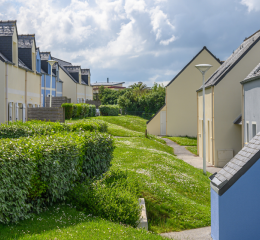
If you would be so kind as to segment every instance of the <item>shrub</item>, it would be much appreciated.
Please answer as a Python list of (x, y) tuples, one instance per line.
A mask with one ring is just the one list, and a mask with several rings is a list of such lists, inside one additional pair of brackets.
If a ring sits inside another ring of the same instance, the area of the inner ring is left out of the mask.
[(80, 180), (84, 180), (88, 177), (98, 177), (109, 169), (114, 147), (112, 139), (107, 134), (81, 133), (70, 133), (68, 134), (57, 134), (50, 136), (39, 136), (31, 138), (7, 139), (1, 140), (0, 149), (0, 222), (4, 223), (13, 222), (30, 217), (31, 210), (39, 212), (44, 204), (50, 204), (58, 200), (65, 200), (64, 194), (75, 187), (76, 182)]
[(79, 185), (72, 191), (68, 193), (69, 199), (68, 197), (69, 202), (75, 204), (79, 210), (85, 210), (88, 214), (92, 214), (96, 216), (100, 216), (114, 222), (119, 222), (130, 225), (136, 227), (139, 221), (140, 215), (140, 208), (138, 200), (139, 190), (138, 185), (139, 185), (138, 181), (128, 178), (127, 173), (120, 171), (112, 171), (107, 173), (106, 173), (103, 179), (94, 181), (89, 181)]
[(119, 106), (117, 105), (100, 105), (99, 107), (101, 115), (104, 116), (118, 116), (119, 114)]
[(63, 106), (61, 107), (65, 107), (65, 119), (76, 118), (92, 117), (95, 116), (96, 112), (96, 108), (95, 105), (86, 104), (84, 103), (77, 104), (69, 103), (71, 104), (65, 103), (61, 105)]
[(73, 110), (73, 104), (71, 103), (63, 103), (62, 106), (63, 107), (65, 108), (65, 119), (71, 119), (72, 118)]
[(20, 121), (15, 122), (11, 122), (7, 125), (8, 124), (0, 124), (0, 138), (15, 138), (32, 136), (37, 135), (52, 135), (56, 133), (63, 132), (71, 132), (88, 131), (92, 131), (107, 132), (107, 125), (105, 122), (96, 120), (97, 121), (92, 121), (86, 120), (78, 122), (71, 124), (67, 124), (56, 122), (30, 121), (23, 123)]

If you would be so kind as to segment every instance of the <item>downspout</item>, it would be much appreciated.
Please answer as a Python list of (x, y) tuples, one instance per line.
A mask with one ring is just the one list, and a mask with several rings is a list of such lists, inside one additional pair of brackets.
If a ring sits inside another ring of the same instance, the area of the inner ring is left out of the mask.
[(44, 74), (44, 107), (46, 107), (46, 74)]
[(27, 108), (28, 110), (27, 99), (27, 71), (25, 71), (25, 105), (26, 109), (25, 114), (25, 121), (27, 121), (27, 110), (28, 112)]
[(244, 125), (245, 127), (244, 122), (245, 115), (244, 108), (244, 100), (245, 102), (244, 97), (244, 85), (242, 85), (242, 149), (244, 146), (244, 141), (245, 143), (244, 138)]
[(5, 96), (6, 110), (6, 122), (8, 122), (8, 65), (6, 62), (6, 66), (5, 81)]
[(215, 166), (216, 166), (215, 161), (215, 130), (214, 125), (215, 127), (214, 111), (214, 86), (212, 86), (212, 165)]
[(42, 76), (40, 76), (40, 105), (39, 105), (41, 108), (42, 101), (41, 103), (42, 99), (41, 94), (42, 96), (41, 91), (41, 84)]
[(167, 86), (165, 89), (165, 98), (166, 112), (166, 136), (168, 132), (167, 131), (167, 125), (168, 127), (167, 120), (167, 103), (166, 105), (167, 99)]
[(200, 143), (199, 134), (199, 95), (197, 91), (197, 154), (199, 157), (199, 145), (200, 147), (199, 141)]

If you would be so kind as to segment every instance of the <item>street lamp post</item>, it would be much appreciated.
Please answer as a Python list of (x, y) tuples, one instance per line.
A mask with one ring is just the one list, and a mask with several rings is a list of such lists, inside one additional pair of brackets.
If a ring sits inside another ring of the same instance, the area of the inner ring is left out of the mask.
[(48, 60), (49, 65), (50, 63), (51, 69), (51, 73), (50, 88), (50, 108), (52, 105), (52, 67), (55, 62), (56, 64), (56, 61), (54, 60)]
[(203, 76), (203, 172), (206, 176), (206, 146), (205, 131), (206, 127), (205, 122), (205, 73), (213, 66), (209, 64), (200, 64), (195, 66), (202, 74)]

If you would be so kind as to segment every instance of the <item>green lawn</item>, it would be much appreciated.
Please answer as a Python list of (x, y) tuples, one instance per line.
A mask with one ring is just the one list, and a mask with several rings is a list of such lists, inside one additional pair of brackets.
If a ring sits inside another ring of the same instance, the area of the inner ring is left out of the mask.
[(197, 146), (197, 138), (187, 137), (188, 136), (184, 137), (164, 137), (167, 138), (173, 141), (182, 146)]
[(135, 138), (126, 138), (116, 139), (116, 148), (114, 154), (114, 159), (112, 163), (112, 168), (116, 169), (127, 170), (130, 175), (134, 178), (139, 178), (141, 183), (142, 195), (145, 198), (148, 215), (149, 229), (155, 232), (161, 232), (178, 231), (188, 229), (210, 226), (210, 187), (208, 177), (203, 175), (201, 170), (197, 169), (174, 157), (172, 149), (168, 146), (155, 141), (143, 138)]
[(186, 149), (195, 155), (197, 155), (197, 146), (187, 146)]
[[(157, 233), (173, 231), (178, 231), (202, 227), (210, 226), (210, 187), (208, 177), (202, 174), (202, 170), (197, 169), (178, 159), (174, 156), (173, 149), (165, 144), (164, 140), (153, 136), (144, 137), (144, 132), (146, 125), (146, 120), (139, 117), (131, 116), (119, 116), (115, 117), (96, 117), (90, 119), (99, 119), (108, 122), (108, 131), (111, 135), (125, 137), (123, 138), (115, 138), (115, 145), (114, 158), (112, 162), (112, 169), (126, 170), (131, 178), (138, 178), (141, 185), (141, 197), (145, 198), (149, 226), (149, 230)], [(136, 229), (107, 221), (97, 217), (87, 216), (71, 207), (64, 204), (64, 206), (54, 207), (47, 211), (29, 220), (21, 221), (16, 225), (4, 226), (0, 224), (0, 239), (88, 239), (163, 239), (160, 236)], [(196, 139), (179, 137), (174, 139), (183, 145), (196, 148)]]
[(33, 217), (27, 220), (21, 221), (17, 224), (3, 225), (0, 224), (0, 240), (20, 239), (23, 240), (27, 239), (52, 240), (56, 239), (57, 240), (77, 239), (82, 240), (88, 239), (95, 240), (112, 239), (116, 240), (121, 239), (137, 239), (141, 240), (145, 239), (150, 240), (150, 239), (155, 240), (165, 239), (160, 236), (140, 229), (136, 229), (118, 224), (96, 217), (88, 216), (69, 205), (57, 205), (52, 207), (47, 211)]
[(125, 128), (131, 130), (144, 133), (146, 129), (146, 124), (147, 120), (137, 116), (127, 115), (123, 115), (121, 116), (103, 116), (93, 117), (90, 119), (99, 119)]

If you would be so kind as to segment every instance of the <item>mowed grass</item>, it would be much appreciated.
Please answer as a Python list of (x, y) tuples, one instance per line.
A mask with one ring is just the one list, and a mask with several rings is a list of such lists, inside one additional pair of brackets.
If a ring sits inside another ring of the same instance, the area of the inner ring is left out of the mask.
[(92, 117), (89, 119), (97, 119), (102, 120), (106, 122), (120, 126), (125, 128), (131, 130), (139, 132), (145, 133), (146, 128), (146, 124), (147, 120), (137, 116), (127, 115), (122, 115), (120, 116), (104, 116)]
[(139, 178), (141, 183), (141, 189), (142, 195), (145, 199), (148, 216), (149, 230), (159, 233), (173, 231), (178, 231), (208, 226), (210, 226), (210, 188), (208, 176), (203, 175), (202, 170), (197, 169), (176, 158), (173, 154), (172, 149), (166, 145), (156, 141), (143, 138), (131, 138), (123, 138), (115, 140), (116, 148), (114, 154), (114, 159), (112, 162), (112, 168), (116, 169), (127, 170), (130, 175), (134, 178)]
[(195, 155), (199, 155), (197, 153), (197, 146), (187, 146), (186, 149)]
[(187, 137), (188, 136), (184, 137), (164, 137), (167, 138), (173, 141), (182, 146), (197, 146), (197, 138)]
[(136, 239), (159, 240), (164, 238), (160, 236), (144, 230), (125, 226), (108, 221), (97, 217), (89, 216), (82, 212), (78, 211), (72, 206), (63, 204), (64, 205), (57, 205), (52, 207), (47, 211), (33, 217), (27, 220), (21, 221), (17, 224), (3, 225), (0, 224), (0, 239), (3, 240), (18, 239), (25, 240), (29, 239), (50, 240), (63, 240), (72, 239), (83, 240), (88, 239), (95, 240), (112, 239), (116, 240), (121, 239)]

